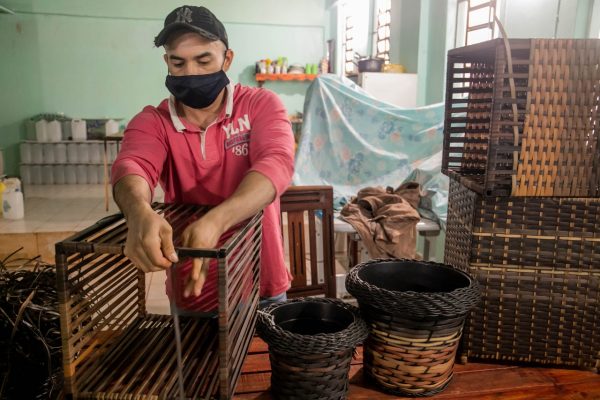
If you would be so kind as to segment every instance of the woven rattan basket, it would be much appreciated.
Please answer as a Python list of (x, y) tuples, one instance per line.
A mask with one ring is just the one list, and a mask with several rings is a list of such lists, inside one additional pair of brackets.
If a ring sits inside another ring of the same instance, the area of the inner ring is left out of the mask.
[(452, 379), (454, 362), (466, 314), (479, 301), (478, 283), (463, 272), (442, 264), (410, 260), (374, 260), (358, 265), (346, 277), (346, 289), (358, 299), (362, 314), (369, 326), (369, 336), (364, 346), (364, 364), (366, 376), (385, 391), (400, 395), (417, 396), (428, 396), (442, 391)]
[(444, 146), (442, 170), (476, 192), (488, 196), (521, 196), (600, 197), (600, 139), (598, 110), (600, 90), (600, 39), (510, 39), (508, 53), (502, 38), (448, 51)]
[(278, 399), (334, 400), (345, 399), (348, 388), (348, 375), (354, 350), (367, 336), (368, 330), (365, 323), (360, 317), (358, 309), (339, 300), (326, 298), (297, 298), (286, 302), (273, 305), (258, 313), (257, 330), (260, 337), (268, 343), (272, 371), (271, 390), (274, 397)]
[(465, 329), (461, 354), (465, 357), (548, 364), (598, 370), (600, 366), (600, 337), (596, 332), (600, 331), (600, 212), (600, 198), (485, 198), (451, 178), (445, 250), (445, 261), (467, 271), (481, 284), (483, 301), (472, 312)]

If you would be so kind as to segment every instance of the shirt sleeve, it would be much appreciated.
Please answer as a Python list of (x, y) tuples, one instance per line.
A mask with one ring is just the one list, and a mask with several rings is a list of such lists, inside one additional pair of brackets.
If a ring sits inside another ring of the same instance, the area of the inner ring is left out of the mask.
[(126, 128), (119, 153), (111, 169), (111, 182), (113, 186), (126, 175), (138, 175), (145, 179), (148, 183), (153, 195), (167, 155), (167, 145), (164, 131), (158, 117), (152, 107), (147, 107), (133, 118)]
[(290, 122), (285, 108), (280, 99), (273, 93), (265, 89), (261, 89), (252, 107), (252, 130), (249, 149), (249, 154), (251, 166), (249, 171), (259, 172), (271, 181), (277, 192), (277, 199), (288, 187), (292, 178), (294, 167), (294, 139)]

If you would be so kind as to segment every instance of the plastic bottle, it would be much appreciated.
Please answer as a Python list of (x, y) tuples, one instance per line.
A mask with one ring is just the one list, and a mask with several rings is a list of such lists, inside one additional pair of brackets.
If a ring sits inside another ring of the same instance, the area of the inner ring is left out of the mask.
[(23, 195), (19, 188), (15, 188), (13, 189), (7, 189), (2, 195), (2, 204), (3, 218), (8, 219), (20, 219), (24, 218), (24, 204)]
[[(2, 181), (1, 179), (0, 182), (0, 204), (4, 203), (3, 202), (3, 194), (6, 189), (6, 187)], [(3, 207), (0, 207), (0, 217), (3, 213)]]

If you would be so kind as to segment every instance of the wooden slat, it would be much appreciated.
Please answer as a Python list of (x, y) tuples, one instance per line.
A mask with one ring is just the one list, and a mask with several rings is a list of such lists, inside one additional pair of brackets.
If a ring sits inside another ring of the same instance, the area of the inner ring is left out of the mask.
[(305, 247), (304, 222), (304, 212), (302, 211), (287, 212), (287, 215), (289, 248), (290, 268), (293, 278), (292, 287), (305, 287), (307, 284), (305, 257), (306, 252)]
[[(288, 292), (288, 297), (294, 297), (318, 295), (324, 295), (328, 297), (335, 297), (335, 254), (333, 250), (333, 189), (329, 186), (292, 186), (280, 197), (280, 206), (282, 214), (287, 214), (290, 268), (293, 278), (292, 287)], [(317, 254), (316, 218), (319, 218), (322, 229), (322, 254)], [(319, 257), (322, 256), (323, 274), (324, 282), (318, 283), (318, 268), (321, 264)], [(309, 257), (311, 268), (311, 282), (309, 286), (306, 268), (306, 257)], [(305, 219), (305, 213), (308, 214), (308, 226), (304, 225)]]

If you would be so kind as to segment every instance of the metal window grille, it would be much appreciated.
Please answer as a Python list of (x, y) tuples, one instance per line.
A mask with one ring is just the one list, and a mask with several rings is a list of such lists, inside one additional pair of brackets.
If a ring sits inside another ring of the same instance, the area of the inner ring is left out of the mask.
[(355, 35), (354, 23), (352, 15), (347, 15), (345, 18), (345, 31), (343, 39), (344, 55), (344, 70), (346, 75), (355, 74), (357, 71), (356, 65), (354, 63), (354, 33)]
[(389, 55), (390, 47), (390, 37), (391, 9), (391, 0), (380, 0), (378, 6), (377, 11), (375, 37), (376, 57), (384, 59), (385, 63), (389, 63), (390, 59)]
[(466, 30), (465, 37), (465, 45), (474, 44), (493, 39), (495, 26), (494, 15), (496, 7), (496, 0), (467, 0)]

